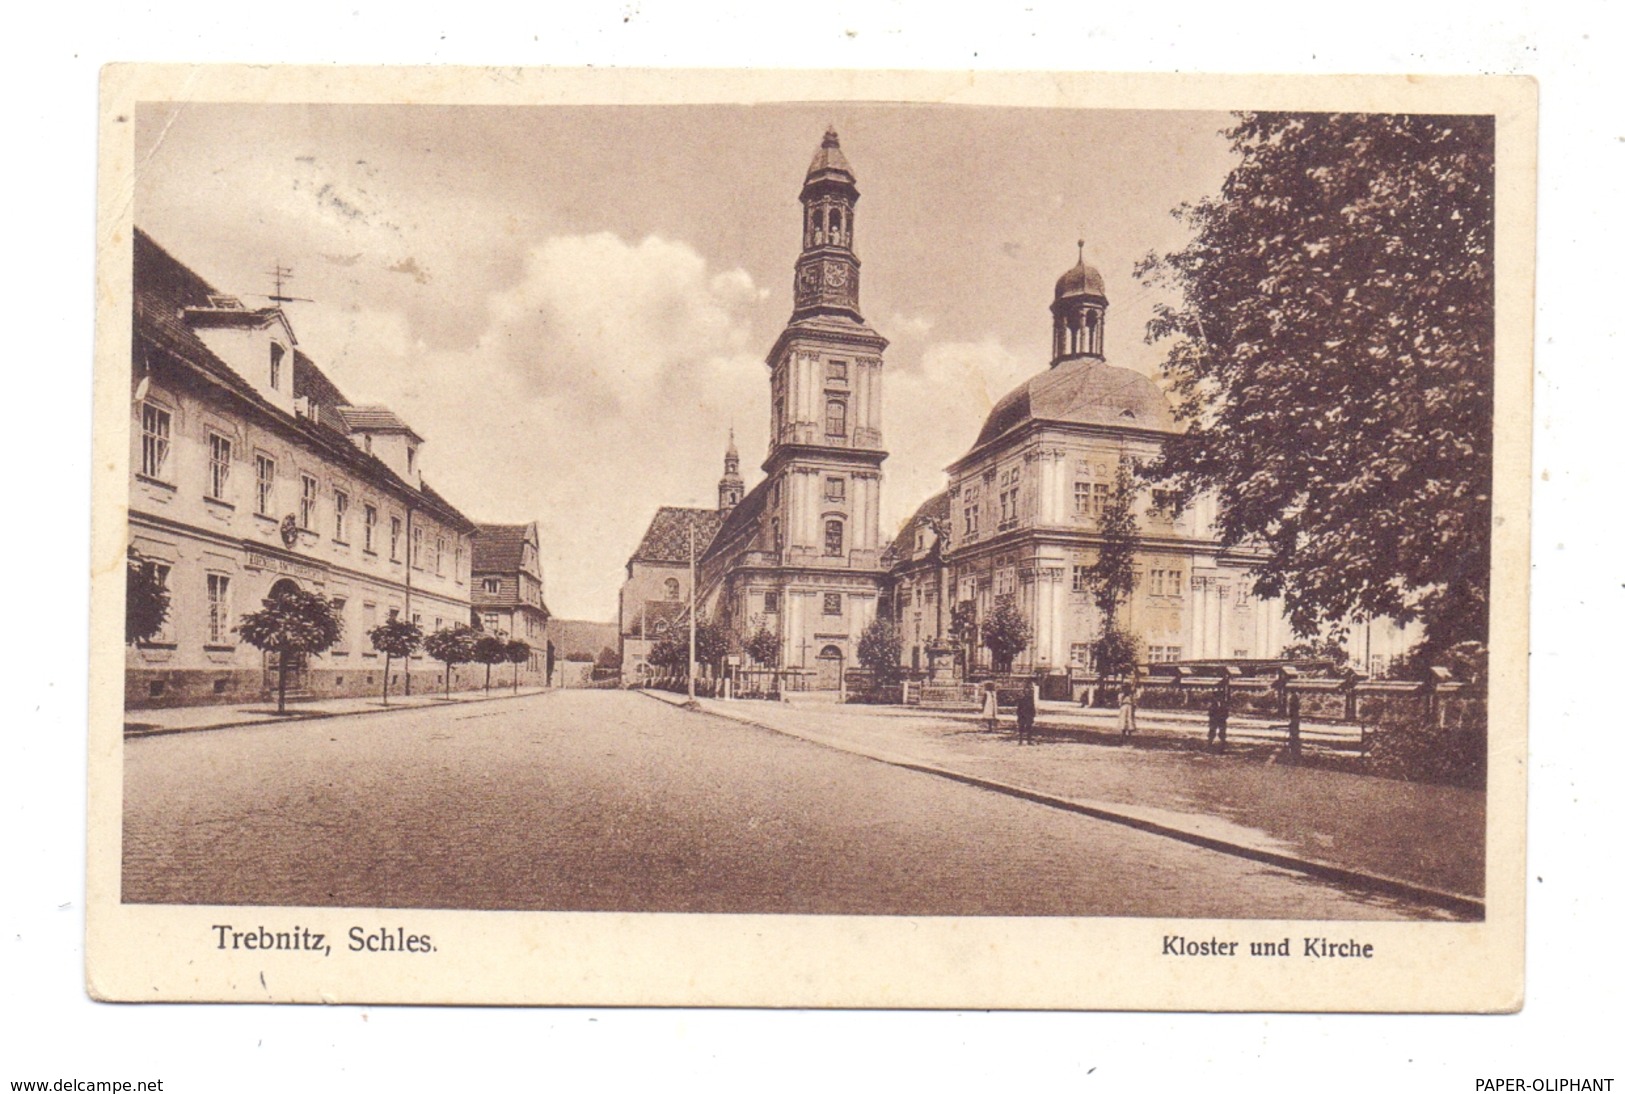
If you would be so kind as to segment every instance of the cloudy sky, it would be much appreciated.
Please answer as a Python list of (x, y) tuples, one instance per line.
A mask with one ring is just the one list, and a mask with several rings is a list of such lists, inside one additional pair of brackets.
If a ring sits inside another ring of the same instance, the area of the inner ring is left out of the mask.
[(289, 315), (302, 347), (354, 402), (388, 404), (427, 438), (425, 477), (475, 521), (540, 522), (550, 608), (565, 618), (612, 619), (624, 564), (657, 504), (713, 504), (729, 427), (734, 427), (750, 486), (767, 448), (768, 388), (764, 356), (790, 313), (792, 267), (800, 244), (799, 185), (827, 124), (835, 124), (862, 191), (856, 221), (865, 317), (893, 343), (886, 353), (884, 520), (893, 528), (945, 480), (941, 468), (968, 448), (993, 401), (1048, 365), (1053, 281), (1075, 262), (1079, 235), (1108, 286), (1107, 356), (1115, 363), (1155, 375), (1158, 351), (1141, 337), (1154, 300), (1131, 276), (1136, 258), (1183, 242), (1170, 208), (1216, 190), (1229, 165), (1221, 114), (864, 104), (535, 108), (147, 104), (137, 113), (137, 225), (224, 292), (269, 294), (272, 263), (293, 267)]

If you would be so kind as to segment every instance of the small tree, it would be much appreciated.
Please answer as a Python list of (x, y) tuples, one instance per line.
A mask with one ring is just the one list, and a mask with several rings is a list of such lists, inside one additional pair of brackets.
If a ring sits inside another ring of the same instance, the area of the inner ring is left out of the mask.
[(445, 695), (449, 699), (450, 671), (454, 665), (468, 662), (474, 659), (474, 648), (477, 632), (463, 624), (457, 624), (452, 627), (439, 630), (427, 636), (423, 644), (425, 652), (434, 659), (442, 662), (445, 666)]
[(993, 656), (995, 672), (1008, 672), (1015, 656), (1027, 648), (1032, 638), (1032, 628), (1016, 606), (1013, 594), (1002, 594), (996, 598), (995, 605), (982, 629), (982, 640)]
[(261, 610), (245, 614), (235, 628), (244, 641), (263, 651), (275, 651), (278, 658), (278, 680), (277, 713), (285, 713), (286, 682), (289, 664), (293, 654), (318, 655), (333, 646), (342, 634), (342, 623), (329, 599), (316, 593), (293, 589), (263, 599)]
[(485, 666), (485, 691), (488, 696), (490, 690), (491, 672), (494, 665), (506, 662), (508, 658), (507, 648), (508, 644), (507, 637), (500, 632), (478, 634), (474, 637), (472, 651), (472, 660)]
[(594, 661), (596, 669), (606, 673), (618, 672), (622, 666), (622, 658), (620, 653), (612, 647), (606, 645), (599, 652)]
[(902, 636), (900, 630), (890, 621), (876, 618), (864, 630), (858, 643), (858, 658), (860, 665), (876, 674), (877, 681), (884, 683), (893, 683), (899, 678), (902, 649)]
[(149, 640), (160, 632), (168, 615), (170, 600), (169, 594), (156, 563), (140, 555), (134, 547), (130, 547), (127, 554), (126, 625), (126, 643), (131, 645)]
[(415, 624), (405, 620), (394, 618), (376, 626), (369, 632), (369, 637), (375, 650), (385, 655), (385, 670), (383, 676), (383, 705), (388, 706), (389, 683), (393, 658), (407, 659), (422, 646), (424, 637), (421, 628)]
[[(673, 672), (687, 673), (690, 660), (687, 625), (683, 624), (674, 628), (671, 634), (657, 641), (651, 649), (648, 658), (650, 663)], [(695, 628), (696, 635), (694, 663), (702, 665), (716, 665), (728, 654), (729, 638), (721, 624), (700, 621)]]
[(778, 634), (767, 626), (765, 619), (759, 615), (752, 618), (752, 630), (743, 642), (743, 648), (755, 664), (768, 668), (777, 668), (780, 657), (780, 642)]
[(1142, 651), (1140, 641), (1134, 636), (1116, 628), (1103, 632), (1092, 644), (1098, 675), (1102, 678), (1109, 676), (1126, 676), (1132, 674), (1141, 659)]
[(1100, 522), (1101, 543), (1096, 561), (1084, 571), (1103, 625), (1095, 644), (1097, 673), (1103, 687), (1107, 675), (1125, 675), (1133, 671), (1139, 657), (1139, 642), (1122, 627), (1119, 615), (1132, 594), (1136, 584), (1134, 561), (1140, 545), (1134, 513), (1134, 501), (1138, 491), (1138, 484), (1127, 459), (1119, 459), (1114, 488), (1101, 513)]
[(505, 648), (506, 660), (513, 664), (513, 693), (517, 694), (519, 667), (529, 661), (532, 650), (527, 642), (517, 639), (506, 641)]

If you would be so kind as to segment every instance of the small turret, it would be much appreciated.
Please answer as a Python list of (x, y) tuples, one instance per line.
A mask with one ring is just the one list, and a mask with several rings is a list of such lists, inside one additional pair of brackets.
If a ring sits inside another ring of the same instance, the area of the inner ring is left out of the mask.
[(739, 455), (734, 438), (733, 430), (730, 428), (729, 441), (724, 460), (724, 473), (718, 484), (718, 510), (725, 514), (731, 511), (742, 499), (744, 492), (744, 482), (739, 473)]

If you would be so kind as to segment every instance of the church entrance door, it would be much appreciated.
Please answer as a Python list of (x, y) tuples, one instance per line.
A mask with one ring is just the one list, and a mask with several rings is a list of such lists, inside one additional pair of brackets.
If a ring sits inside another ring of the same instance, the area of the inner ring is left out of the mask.
[(839, 646), (829, 645), (823, 648), (817, 659), (817, 676), (816, 689), (821, 690), (838, 690), (841, 686), (844, 658)]

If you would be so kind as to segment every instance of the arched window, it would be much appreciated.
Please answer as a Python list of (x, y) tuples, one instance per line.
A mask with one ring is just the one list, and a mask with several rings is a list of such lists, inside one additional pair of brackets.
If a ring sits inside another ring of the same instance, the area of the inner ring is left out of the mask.
[(842, 521), (838, 519), (831, 519), (825, 521), (824, 530), (824, 555), (829, 556), (840, 556), (844, 554), (844, 526)]
[(826, 409), (826, 434), (833, 437), (844, 437), (846, 433), (847, 406), (844, 400), (836, 399), (827, 400)]
[(668, 578), (664, 583), (665, 598), (674, 601), (680, 598), (680, 586), (678, 580), (674, 578)]

